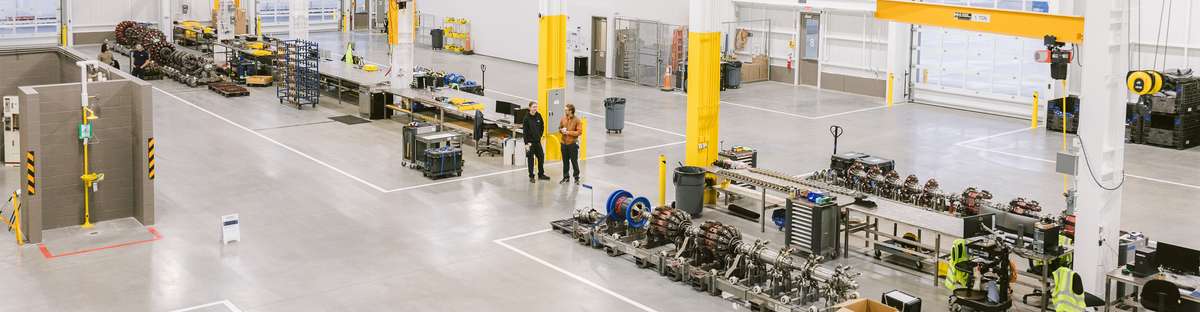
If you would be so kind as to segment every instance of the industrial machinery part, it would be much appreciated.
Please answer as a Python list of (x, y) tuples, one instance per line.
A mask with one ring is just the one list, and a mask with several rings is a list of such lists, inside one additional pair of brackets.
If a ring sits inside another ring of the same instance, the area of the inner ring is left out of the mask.
[(167, 76), (186, 85), (193, 87), (227, 79), (224, 75), (225, 71), (216, 65), (212, 59), (197, 52), (181, 48), (167, 41), (165, 37), (161, 31), (149, 25), (130, 21), (123, 21), (115, 27), (114, 34), (119, 47), (116, 51), (127, 54), (133, 46), (141, 44), (150, 57), (151, 62), (147, 71), (160, 71)]
[(629, 192), (622, 190), (617, 190), (609, 196), (605, 206), (607, 213), (607, 222), (610, 233), (624, 232), (627, 230), (643, 230), (649, 221), (652, 210), (649, 200), (644, 197), (635, 197)]
[[(685, 230), (691, 226), (691, 217), (687, 212), (667, 206), (663, 206), (654, 209), (651, 215), (646, 244), (646, 248), (652, 248), (669, 244), (682, 245), (684, 237)], [(581, 221), (577, 217), (575, 221)]]
[[(696, 290), (716, 296), (726, 294), (757, 311), (820, 311), (851, 298), (857, 297), (857, 274), (847, 266), (839, 266), (831, 270), (820, 266), (821, 256), (815, 254), (801, 260), (792, 255), (797, 251), (790, 247), (779, 249), (770, 248), (767, 241), (745, 239), (735, 227), (711, 220), (692, 225), (687, 212), (670, 207), (660, 207), (646, 211), (650, 218), (645, 231), (628, 229), (630, 212), (640, 211), (640, 198), (634, 198), (628, 191), (618, 191), (613, 193), (606, 205), (610, 212), (622, 215), (604, 215), (593, 209), (576, 210), (570, 218), (551, 222), (553, 229), (573, 237), (583, 244), (606, 251), (611, 256), (628, 255), (638, 267), (651, 269), (668, 278), (691, 286)], [(622, 227), (614, 231), (608, 227)]]

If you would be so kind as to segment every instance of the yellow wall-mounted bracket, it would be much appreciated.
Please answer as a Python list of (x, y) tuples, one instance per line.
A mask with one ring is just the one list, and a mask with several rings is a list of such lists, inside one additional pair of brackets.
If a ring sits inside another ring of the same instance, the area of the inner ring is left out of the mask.
[(904, 0), (877, 0), (875, 18), (910, 24), (941, 27), (1033, 38), (1042, 38), (1047, 35), (1054, 35), (1059, 41), (1079, 44), (1083, 41), (1084, 17), (998, 9), (916, 2)]

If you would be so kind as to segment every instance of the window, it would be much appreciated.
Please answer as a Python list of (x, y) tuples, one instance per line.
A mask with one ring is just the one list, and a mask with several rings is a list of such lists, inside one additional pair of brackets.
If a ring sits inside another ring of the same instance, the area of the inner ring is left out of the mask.
[(0, 38), (44, 37), (57, 35), (59, 26), (59, 1), (35, 0), (0, 0)]
[[(259, 16), (260, 16), (264, 25), (275, 25), (286, 24), (289, 22), (290, 6), (290, 0), (259, 0), (257, 4)], [(310, 23), (336, 23), (338, 19), (340, 7), (340, 0), (309, 0), (308, 16)]]
[[(1035, 62), (1033, 56), (1035, 51), (1044, 49), (1041, 39), (1017, 37), (934, 27), (916, 26), (913, 39), (914, 97), (923, 98), (922, 93), (941, 93), (983, 98), (1020, 105), (1030, 105), (1035, 90), (1044, 95), (1051, 82), (1048, 65)], [(1015, 10), (1046, 11), (1047, 1), (1015, 0), (930, 0), (929, 2)]]

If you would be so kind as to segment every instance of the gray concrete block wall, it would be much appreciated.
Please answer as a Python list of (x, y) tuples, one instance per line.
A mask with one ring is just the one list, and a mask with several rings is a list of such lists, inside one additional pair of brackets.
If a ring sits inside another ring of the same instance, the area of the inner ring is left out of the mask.
[(0, 75), (0, 96), (9, 95), (17, 95), (17, 87), (61, 83), (61, 62), (57, 52), (39, 52), (26, 54), (0, 54), (0, 68), (3, 68), (3, 75)]
[[(82, 118), (80, 110), (80, 85), (76, 83), (79, 79), (79, 70), (75, 62), (83, 57), (76, 51), (69, 49), (50, 49), (51, 53), (29, 53), (36, 56), (19, 58), (26, 63), (20, 70), (32, 79), (14, 79), (12, 83), (23, 87), (12, 87), (21, 98), (22, 129), (21, 134), (22, 150), (35, 152), (36, 193), (22, 192), (22, 225), (31, 243), (42, 242), (42, 230), (81, 224), (83, 217), (82, 148), (78, 139), (77, 128)], [(100, 109), (95, 131), (98, 142), (90, 147), (92, 171), (105, 174), (105, 180), (100, 183), (100, 191), (92, 194), (91, 221), (96, 222), (133, 216), (146, 225), (154, 224), (154, 196), (153, 181), (148, 178), (148, 141), (152, 136), (153, 97), (152, 85), (119, 71), (110, 71), (110, 81), (89, 83), (89, 93), (98, 97)], [(19, 60), (6, 51), (0, 51), (0, 65)]]
[[(79, 177), (82, 173), (82, 149), (76, 130), (81, 121), (79, 97), (81, 87), (75, 83), (34, 87), (41, 95), (39, 103), (41, 114), (38, 126), (41, 130), (42, 162), (54, 167), (44, 173), (40, 183), (45, 195), (43, 206), (43, 227), (47, 229), (81, 224), (83, 217), (83, 185)], [(127, 80), (89, 83), (89, 94), (99, 98), (99, 118), (94, 124), (97, 143), (89, 145), (90, 169), (94, 172), (105, 173), (105, 180), (99, 183), (100, 190), (92, 199), (92, 221), (133, 216), (135, 202), (133, 188), (136, 180), (134, 155), (136, 149), (132, 119), (133, 102)]]

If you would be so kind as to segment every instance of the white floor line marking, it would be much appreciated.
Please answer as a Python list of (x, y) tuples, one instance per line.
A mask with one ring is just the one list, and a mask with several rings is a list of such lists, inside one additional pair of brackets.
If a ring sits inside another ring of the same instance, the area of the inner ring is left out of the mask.
[(1200, 186), (1171, 181), (1154, 178), (1130, 174), (1126, 174), (1127, 177), (1130, 177), (1149, 181), (1156, 182), (1184, 187), (1196, 189), (1200, 189)]
[[(887, 109), (891, 107), (884, 105), (881, 106), (871, 107), (853, 110), (844, 112), (828, 114), (812, 118), (817, 120), (822, 119), (850, 114), (875, 110), (883, 109)], [(891, 106), (896, 107), (908, 104), (906, 103), (896, 103)]]
[[(466, 177), (452, 179), (411, 186), (382, 191), (388, 193), (410, 190), (450, 183), (466, 181), (470, 180), (528, 170), (525, 166), (517, 168)], [(588, 156), (583, 162), (594, 159), (598, 159), (618, 155), (636, 152), (686, 143), (684, 140), (679, 142), (675, 142), (616, 152), (592, 156)], [(550, 166), (562, 163), (559, 161), (547, 163), (544, 166)]]
[(1023, 128), (1004, 132), (982, 137), (966, 140), (954, 144), (956, 145), (963, 145), (985, 140), (1002, 136), (1004, 136), (1031, 130), (1044, 127), (1044, 125), (1040, 125), (1033, 128)]
[[(678, 133), (657, 128), (638, 123), (627, 121), (625, 123), (635, 126), (652, 130), (680, 137), (685, 137), (685, 135)], [(528, 101), (534, 101), (534, 100), (519, 96), (504, 92), (491, 89), (488, 89), (484, 92), (494, 92), (503, 95), (520, 99)], [(602, 115), (585, 111), (579, 110), (580, 113), (584, 114), (589, 115), (603, 119), (605, 117)]]
[[(1045, 159), (1003, 151), (992, 150), (975, 146), (965, 145), (957, 145), (959, 146), (985, 152), (990, 153), (994, 153), (1025, 159), (1049, 163), (1055, 163), (1054, 160)], [(1178, 182), (1149, 177), (1133, 174), (1126, 173), (1125, 176), (1129, 178), (1133, 178), (1138, 179), (1183, 187), (1195, 189), (1200, 189), (1200, 186)]]
[(792, 113), (775, 110), (753, 106), (725, 101), (723, 100), (719, 103), (726, 104), (736, 106), (748, 109), (756, 110), (778, 114), (800, 118), (809, 120), (813, 120), (813, 117)]
[(495, 240), (501, 242), (516, 239), (535, 235), (547, 232), (552, 231), (552, 229), (542, 229), (544, 230), (540, 230), (522, 234), (519, 234)]
[(170, 93), (156, 87), (154, 89), (197, 109), (238, 128), (253, 134), (265, 140), (290, 151), (352, 179), (370, 187), (380, 192), (387, 192), (383, 188), (351, 174), (314, 157), (273, 139), (242, 125), (236, 123), (226, 118)]
[(506, 243), (501, 240), (494, 240), (493, 242), (536, 262), (576, 280), (584, 284), (634, 306), (643, 311), (650, 312), (658, 312), (658, 311), (645, 305), (597, 284), (591, 281), (552, 264)]
[[(625, 123), (635, 126), (675, 136), (680, 137), (685, 137), (685, 135), (678, 133), (637, 123), (628, 121), (626, 119)], [(593, 113), (584, 111), (579, 111), (580, 113), (596, 117), (604, 120), (605, 116), (598, 114)]]
[(228, 300), (222, 300), (214, 302), (195, 306), (171, 311), (172, 312), (180, 312), (197, 310), (213, 306), (224, 305), (229, 311), (238, 312), (243, 312)]

